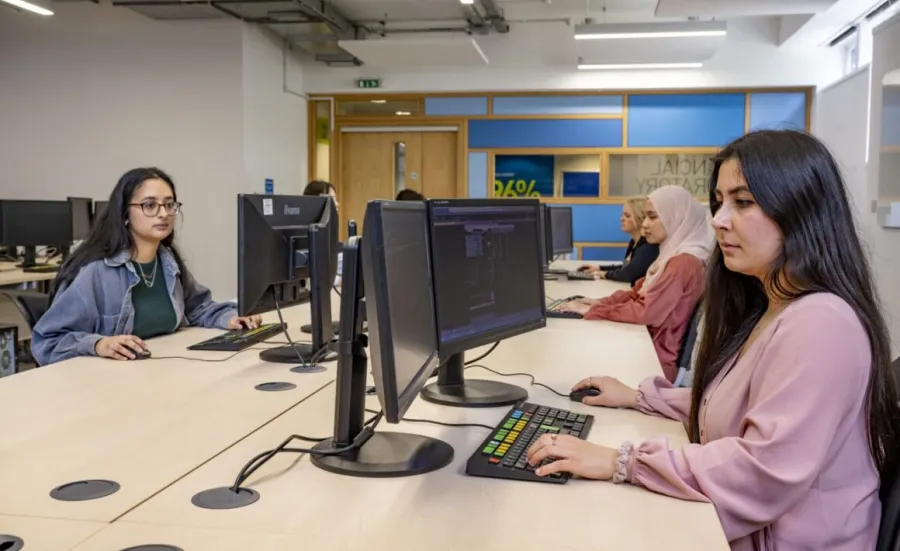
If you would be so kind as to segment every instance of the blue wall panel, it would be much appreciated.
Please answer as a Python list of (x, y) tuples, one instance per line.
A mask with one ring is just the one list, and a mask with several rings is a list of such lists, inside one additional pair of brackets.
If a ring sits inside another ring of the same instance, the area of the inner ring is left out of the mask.
[(573, 236), (575, 242), (622, 242), (627, 243), (631, 237), (620, 229), (620, 219), (623, 208), (621, 204), (578, 204), (573, 206)]
[(628, 103), (628, 147), (719, 147), (744, 134), (746, 100), (744, 94), (649, 94), (645, 95), (630, 95)]
[(882, 128), (882, 147), (893, 146), (900, 146), (900, 87), (885, 88), (883, 95)]
[(790, 93), (750, 93), (750, 130), (773, 129), (783, 129), (806, 130), (806, 92), (792, 92)]
[(488, 154), (484, 152), (472, 152), (468, 154), (468, 198), (488, 198)]
[(620, 262), (624, 259), (627, 247), (582, 247), (582, 260), (591, 261), (609, 261)]
[(499, 148), (610, 147), (620, 147), (622, 140), (622, 121), (618, 119), (584, 119), (518, 120), (469, 120), (469, 147), (478, 149)]
[(562, 96), (525, 96), (493, 97), (493, 115), (578, 115), (619, 114), (623, 113), (624, 97), (619, 95), (604, 95), (570, 96), (560, 95)]
[(425, 114), (432, 116), (454, 116), (477, 115), (487, 115), (488, 111), (488, 101), (487, 97), (425, 97)]

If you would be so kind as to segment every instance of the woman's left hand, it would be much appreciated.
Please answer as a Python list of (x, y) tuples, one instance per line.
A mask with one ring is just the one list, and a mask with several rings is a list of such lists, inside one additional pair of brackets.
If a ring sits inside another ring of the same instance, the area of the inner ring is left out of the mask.
[(259, 327), (262, 323), (262, 317), (259, 315), (251, 315), (253, 316), (240, 317), (236, 316), (230, 319), (228, 325), (230, 330), (249, 329), (254, 329)]
[(582, 439), (567, 435), (543, 434), (527, 452), (528, 461), (531, 465), (535, 465), (547, 458), (556, 458), (556, 460), (535, 470), (537, 476), (546, 476), (559, 472), (568, 472), (584, 478), (600, 480), (611, 480), (616, 471), (616, 467), (619, 451), (614, 449), (590, 443)]
[(594, 278), (598, 280), (605, 280), (607, 275), (606, 271), (600, 270), (599, 271), (593, 273)]

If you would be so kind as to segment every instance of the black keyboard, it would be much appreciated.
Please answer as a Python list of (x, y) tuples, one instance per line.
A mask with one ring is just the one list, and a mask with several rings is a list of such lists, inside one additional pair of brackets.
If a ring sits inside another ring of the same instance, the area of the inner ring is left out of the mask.
[(547, 305), (546, 312), (546, 317), (549, 318), (574, 319), (583, 319), (583, 315), (575, 312), (558, 310), (561, 306), (571, 301), (585, 298), (582, 296), (576, 295), (566, 298), (553, 301)]
[(21, 268), (24, 273), (54, 273), (59, 271), (60, 267), (57, 263), (52, 265), (41, 265)]
[(282, 333), (286, 326), (279, 323), (264, 324), (255, 329), (243, 329), (230, 331), (209, 339), (188, 347), (189, 350), (210, 351), (227, 351), (236, 352), (266, 340)]
[(590, 281), (594, 280), (594, 276), (590, 273), (586, 271), (571, 271), (566, 274), (568, 280), (590, 280)]
[(475, 476), (564, 484), (571, 478), (571, 473), (556, 473), (541, 478), (534, 473), (534, 469), (555, 460), (550, 457), (534, 467), (527, 463), (527, 450), (543, 434), (571, 435), (583, 439), (589, 434), (594, 419), (592, 415), (582, 414), (526, 402), (518, 402), (510, 411), (469, 459), (466, 466), (466, 473)]
[(570, 272), (569, 271), (564, 269), (557, 269), (549, 268), (544, 271), (545, 275), (566, 275)]

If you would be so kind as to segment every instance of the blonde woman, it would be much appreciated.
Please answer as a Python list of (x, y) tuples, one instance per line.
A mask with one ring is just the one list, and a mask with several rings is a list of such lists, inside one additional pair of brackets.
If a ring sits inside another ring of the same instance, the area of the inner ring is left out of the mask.
[(596, 278), (629, 283), (633, 286), (638, 280), (646, 276), (647, 270), (657, 259), (659, 252), (659, 244), (649, 244), (641, 234), (641, 227), (645, 218), (644, 204), (647, 197), (632, 197), (627, 200), (623, 206), (623, 213), (620, 220), (622, 230), (631, 235), (622, 266), (610, 269), (601, 267), (584, 266), (579, 269), (590, 272)]

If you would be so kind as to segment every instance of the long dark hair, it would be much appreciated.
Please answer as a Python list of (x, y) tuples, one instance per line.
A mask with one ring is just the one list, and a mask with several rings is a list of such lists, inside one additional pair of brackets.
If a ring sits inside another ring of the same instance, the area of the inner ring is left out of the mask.
[(303, 195), (308, 196), (317, 196), (328, 195), (336, 188), (330, 183), (323, 180), (311, 180), (306, 186), (303, 192)]
[[(129, 206), (136, 191), (148, 179), (159, 179), (171, 186), (173, 197), (177, 200), (174, 182), (171, 177), (160, 169), (151, 167), (131, 169), (121, 177), (110, 195), (107, 208), (93, 226), (88, 236), (61, 267), (53, 286), (51, 302), (59, 288), (70, 285), (83, 266), (92, 262), (112, 257), (124, 251), (133, 251), (135, 246), (133, 235), (127, 225)], [(182, 285), (189, 286), (193, 284), (193, 279), (174, 243), (174, 230), (161, 242), (172, 254), (181, 273)]]
[(782, 130), (753, 132), (729, 144), (716, 157), (709, 185), (710, 205), (714, 216), (719, 206), (715, 196), (716, 183), (723, 163), (732, 159), (737, 161), (751, 193), (763, 211), (777, 224), (784, 236), (783, 249), (765, 282), (727, 269), (720, 248), (716, 246), (710, 259), (705, 299), (705, 318), (692, 393), (689, 433), (692, 442), (699, 442), (699, 406), (706, 389), (743, 345), (769, 305), (765, 288), (789, 301), (812, 293), (825, 292), (837, 295), (852, 307), (867, 332), (871, 348), (872, 364), (866, 394), (870, 450), (883, 482), (894, 478), (900, 447), (900, 425), (896, 424), (900, 398), (891, 373), (890, 340), (873, 283), (869, 263), (858, 235), (843, 179), (836, 161), (825, 146), (815, 138), (802, 132)]

